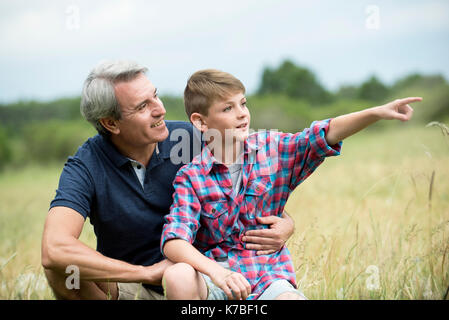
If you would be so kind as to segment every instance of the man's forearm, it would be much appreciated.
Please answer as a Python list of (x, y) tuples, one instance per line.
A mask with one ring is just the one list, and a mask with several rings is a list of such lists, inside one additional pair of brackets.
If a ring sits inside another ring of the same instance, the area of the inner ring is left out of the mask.
[(328, 144), (332, 146), (350, 136), (362, 130), (372, 124), (381, 119), (377, 107), (373, 107), (368, 109), (336, 117), (330, 121), (329, 127), (325, 138)]
[(50, 244), (46, 249), (43, 260), (43, 267), (62, 274), (66, 274), (66, 267), (71, 266), (78, 267), (81, 280), (121, 282), (136, 282), (154, 284), (156, 285), (161, 283), (163, 270), (159, 270), (158, 266), (148, 267), (130, 264), (125, 262), (107, 257), (87, 246), (77, 239), (60, 239), (57, 244)]

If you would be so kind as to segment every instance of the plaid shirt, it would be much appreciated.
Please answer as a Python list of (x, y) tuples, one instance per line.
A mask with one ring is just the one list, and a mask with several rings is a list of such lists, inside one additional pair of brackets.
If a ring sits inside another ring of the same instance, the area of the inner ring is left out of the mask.
[(174, 181), (174, 201), (169, 214), (165, 218), (161, 241), (161, 250), (168, 239), (185, 239), (210, 259), (227, 258), (232, 271), (241, 273), (251, 284), (252, 294), (249, 299), (256, 299), (275, 280), (286, 279), (296, 287), (295, 273), (290, 253), (286, 246), (276, 253), (257, 256), (255, 250), (246, 249), (241, 239), (246, 231), (267, 227), (257, 222), (256, 216), (281, 215), (290, 193), (318, 167), (327, 156), (339, 155), (342, 142), (332, 147), (328, 146), (324, 137), (329, 125), (330, 119), (323, 121), (317, 121), (303, 131), (293, 134), (272, 131), (258, 132), (250, 135), (244, 144), (242, 187), (238, 193), (233, 193), (231, 178), (227, 167), (217, 161), (207, 147), (188, 164), (179, 170)]

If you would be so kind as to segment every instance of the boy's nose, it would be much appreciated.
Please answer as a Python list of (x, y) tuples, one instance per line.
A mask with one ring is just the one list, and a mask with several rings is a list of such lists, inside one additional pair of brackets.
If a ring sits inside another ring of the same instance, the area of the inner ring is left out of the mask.
[(247, 116), (249, 112), (248, 112), (246, 108), (244, 108), (240, 107), (239, 109), (238, 107), (238, 112), (237, 117), (239, 118), (243, 118)]

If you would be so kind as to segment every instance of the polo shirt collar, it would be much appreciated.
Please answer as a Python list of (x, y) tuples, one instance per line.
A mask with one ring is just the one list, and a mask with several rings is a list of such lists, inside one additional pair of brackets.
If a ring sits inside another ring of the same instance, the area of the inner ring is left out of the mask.
[[(121, 167), (126, 164), (131, 160), (127, 157), (120, 153), (116, 147), (108, 137), (102, 135), (98, 135), (100, 136), (101, 145), (108, 157), (117, 167)], [(161, 152), (161, 148), (159, 145), (163, 145), (165, 141), (156, 144), (155, 152), (153, 153), (152, 158), (155, 156), (158, 157), (160, 156), (165, 159), (170, 156), (170, 150), (167, 151), (168, 148), (164, 145), (163, 148), (164, 152)]]
[(168, 136), (165, 140), (156, 144), (155, 154), (156, 154), (163, 159), (171, 158), (170, 157), (170, 153), (173, 146), (176, 142), (172, 141), (171, 142), (169, 137)]
[(100, 135), (101, 146), (107, 156), (117, 167), (121, 167), (130, 161), (129, 160), (126, 156), (125, 156), (120, 153), (116, 147), (112, 142), (109, 137), (104, 136)]

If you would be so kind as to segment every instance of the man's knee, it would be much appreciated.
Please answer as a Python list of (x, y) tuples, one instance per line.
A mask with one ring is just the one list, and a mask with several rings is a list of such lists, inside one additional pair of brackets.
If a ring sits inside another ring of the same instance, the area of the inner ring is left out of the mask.
[(66, 287), (65, 282), (65, 277), (49, 269), (44, 269), (44, 273), (47, 279), (49, 285), (52, 290), (54, 295), (57, 300), (80, 300), (81, 298), (77, 290), (70, 290)]
[(106, 300), (110, 299), (114, 300), (118, 298), (117, 283), (98, 283), (91, 281), (84, 281), (80, 280), (79, 284), (79, 288), (69, 288), (66, 283), (67, 277), (49, 269), (44, 269), (44, 273), (56, 299), (59, 300)]

